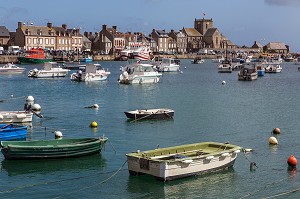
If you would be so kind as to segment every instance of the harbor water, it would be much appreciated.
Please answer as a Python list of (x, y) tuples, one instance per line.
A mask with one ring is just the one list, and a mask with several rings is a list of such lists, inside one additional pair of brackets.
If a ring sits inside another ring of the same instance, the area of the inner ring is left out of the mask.
[[(300, 124), (298, 120), (300, 116), (300, 73), (295, 63), (282, 63), (282, 73), (266, 74), (254, 81), (238, 81), (237, 70), (230, 73), (218, 73), (217, 64), (207, 60), (202, 64), (191, 64), (189, 60), (181, 60), (181, 73), (164, 73), (159, 84), (135, 85), (121, 85), (117, 83), (120, 73), (120, 65), (124, 66), (127, 62), (99, 62), (103, 67), (108, 69), (111, 73), (107, 80), (99, 82), (72, 82), (68, 77), (56, 79), (31, 79), (27, 77), (27, 71), (42, 65), (25, 65), (26, 73), (19, 75), (0, 76), (0, 111), (22, 110), (26, 97), (31, 95), (42, 108), (43, 118), (33, 117), (32, 128), (28, 131), (27, 140), (54, 139), (54, 131), (61, 131), (65, 138), (94, 137), (107, 136), (109, 139), (102, 154), (78, 158), (41, 160), (5, 160), (1, 153), (0, 157), (1, 171), (0, 198), (175, 198), (265, 198), (269, 197), (300, 198), (300, 181), (297, 168), (289, 169), (286, 161), (291, 154), (300, 160)], [(205, 141), (227, 142), (254, 150), (248, 154), (240, 153), (233, 168), (224, 171), (181, 179), (165, 183), (156, 180), (151, 176), (130, 176), (127, 169), (126, 154), (138, 150), (149, 150), (158, 147), (166, 147)], [(173, 120), (149, 121), (128, 121), (123, 111), (149, 108), (172, 108), (175, 112)], [(281, 133), (275, 136), (280, 144), (269, 146), (268, 139), (273, 135), (272, 130), (276, 127), (280, 128)], [(91, 121), (98, 122), (98, 128), (89, 128)], [(98, 103), (99, 109), (83, 108)], [(258, 166), (250, 169), (251, 161)]]

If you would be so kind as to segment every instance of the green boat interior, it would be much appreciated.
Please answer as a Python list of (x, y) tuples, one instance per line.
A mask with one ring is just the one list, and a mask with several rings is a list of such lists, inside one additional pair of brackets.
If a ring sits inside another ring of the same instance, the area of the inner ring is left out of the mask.
[(128, 156), (138, 157), (140, 158), (144, 158), (157, 161), (166, 161), (171, 160), (169, 161), (187, 158), (203, 158), (209, 156), (218, 155), (222, 152), (232, 152), (236, 150), (240, 149), (240, 147), (235, 145), (219, 143), (203, 143), (201, 144), (193, 144), (171, 147), (158, 149), (128, 154)]

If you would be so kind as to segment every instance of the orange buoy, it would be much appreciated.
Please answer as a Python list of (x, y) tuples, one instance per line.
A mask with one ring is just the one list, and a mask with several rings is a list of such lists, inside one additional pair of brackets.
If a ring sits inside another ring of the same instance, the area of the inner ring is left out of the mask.
[(297, 159), (292, 155), (288, 158), (287, 162), (289, 166), (296, 167), (297, 163)]
[(273, 134), (280, 134), (280, 129), (277, 127), (273, 129)]

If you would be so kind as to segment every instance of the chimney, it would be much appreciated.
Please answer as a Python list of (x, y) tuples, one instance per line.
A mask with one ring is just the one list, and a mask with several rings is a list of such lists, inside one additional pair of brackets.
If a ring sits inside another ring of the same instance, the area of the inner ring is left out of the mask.
[(171, 33), (175, 32), (173, 31), (175, 30), (171, 29)]
[(113, 29), (117, 30), (117, 26), (112, 26)]
[(62, 24), (62, 29), (63, 27), (66, 31), (67, 28), (67, 25), (66, 24)]
[(102, 30), (107, 30), (107, 25), (103, 24), (105, 25), (102, 25)]
[(53, 23), (49, 22), (47, 23), (47, 27), (51, 29), (52, 28), (52, 24)]
[(22, 22), (18, 22), (18, 27), (20, 30), (23, 26)]
[(84, 32), (84, 36), (87, 37), (88, 37), (88, 32)]
[(128, 32), (129, 35), (131, 35), (131, 32)]

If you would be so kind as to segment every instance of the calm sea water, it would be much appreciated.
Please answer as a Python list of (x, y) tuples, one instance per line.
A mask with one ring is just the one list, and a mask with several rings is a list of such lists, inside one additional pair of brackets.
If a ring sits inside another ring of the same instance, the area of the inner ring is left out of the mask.
[[(252, 82), (237, 81), (237, 71), (230, 74), (217, 73), (217, 65), (208, 60), (203, 64), (193, 66), (189, 60), (182, 60), (181, 68), (183, 73), (164, 73), (160, 83), (151, 85), (119, 85), (117, 81), (120, 73), (119, 68), (126, 62), (100, 62), (102, 66), (112, 72), (107, 81), (88, 83), (71, 82), (68, 77), (59, 79), (29, 79), (26, 75), (29, 70), (41, 65), (26, 65), (27, 71), (23, 75), (0, 76), (0, 99), (5, 101), (0, 104), (0, 110), (22, 110), (26, 96), (31, 95), (35, 98), (35, 102), (41, 105), (44, 118), (33, 117), (32, 127), (27, 136), (27, 140), (54, 139), (53, 131), (60, 130), (66, 138), (107, 136), (110, 140), (102, 154), (79, 158), (54, 160), (8, 161), (1, 155), (0, 188), (0, 198), (170, 198), (259, 198), (275, 196), (284, 193), (281, 198), (300, 198), (300, 192), (286, 193), (300, 188), (300, 181), (297, 170), (289, 171), (286, 161), (291, 154), (300, 157), (299, 139), (300, 119), (300, 73), (293, 63), (284, 63), (282, 73), (278, 74), (267, 74)], [(127, 170), (126, 158), (125, 154), (133, 151), (154, 149), (157, 145), (164, 147), (205, 141), (229, 142), (247, 148), (255, 149), (251, 154), (239, 154), (233, 169), (220, 172), (163, 183), (155, 180), (152, 176), (130, 176)], [(157, 107), (167, 107), (175, 110), (174, 120), (129, 122), (123, 111)], [(274, 127), (279, 127), (282, 133), (277, 136), (279, 146), (269, 146), (268, 140)], [(89, 129), (89, 124), (94, 120), (99, 124), (97, 129)], [(96, 103), (101, 107), (97, 110), (83, 108)], [(250, 162), (256, 162), (257, 169), (250, 171)], [(225, 85), (220, 84), (224, 79)]]

